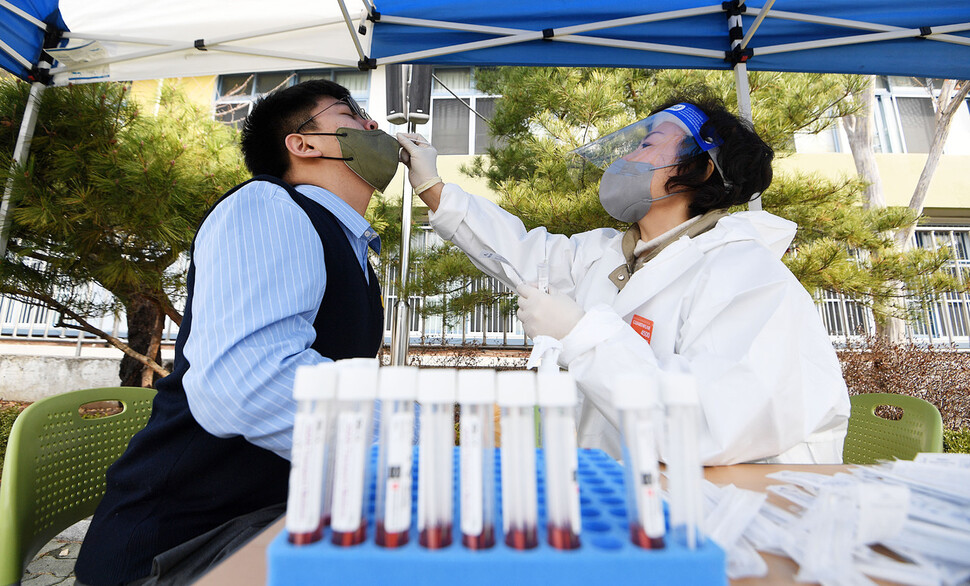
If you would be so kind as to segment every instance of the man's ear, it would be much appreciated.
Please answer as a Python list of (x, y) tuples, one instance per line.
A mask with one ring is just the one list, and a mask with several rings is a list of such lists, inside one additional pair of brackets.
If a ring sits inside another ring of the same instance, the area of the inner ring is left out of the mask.
[(299, 134), (293, 133), (285, 136), (284, 143), (287, 149), (293, 156), (304, 158), (314, 158), (319, 157), (322, 153), (315, 147), (308, 142), (306, 136)]

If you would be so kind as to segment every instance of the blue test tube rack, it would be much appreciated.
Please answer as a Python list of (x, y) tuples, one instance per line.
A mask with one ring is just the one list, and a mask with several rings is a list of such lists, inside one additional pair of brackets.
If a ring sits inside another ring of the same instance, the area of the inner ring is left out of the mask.
[[(601, 450), (578, 449), (578, 471), (580, 488), (582, 525), (581, 546), (573, 550), (558, 550), (548, 545), (545, 524), (543, 454), (540, 448), (537, 453), (539, 497), (539, 546), (530, 550), (516, 550), (505, 545), (501, 526), (500, 453), (495, 456), (497, 506), (495, 547), (483, 550), (471, 550), (464, 547), (461, 540), (458, 504), (455, 505), (453, 544), (445, 549), (429, 550), (419, 546), (415, 513), (408, 544), (391, 550), (374, 544), (374, 485), (372, 480), (369, 489), (367, 540), (363, 543), (349, 548), (332, 545), (328, 528), (322, 540), (309, 545), (295, 546), (288, 542), (285, 530), (275, 537), (268, 550), (268, 586), (289, 586), (297, 584), (385, 584), (393, 582), (434, 585), (491, 586), (497, 584), (554, 584), (558, 586), (586, 586), (597, 583), (614, 585), (675, 584), (727, 585), (725, 553), (710, 539), (695, 550), (689, 550), (668, 535), (666, 547), (661, 550), (645, 550), (631, 544), (626, 513), (622, 466)], [(417, 494), (417, 453), (415, 449), (413, 491)], [(457, 474), (458, 468), (456, 447), (455, 496), (459, 495)], [(376, 449), (372, 454), (371, 470), (376, 460)]]

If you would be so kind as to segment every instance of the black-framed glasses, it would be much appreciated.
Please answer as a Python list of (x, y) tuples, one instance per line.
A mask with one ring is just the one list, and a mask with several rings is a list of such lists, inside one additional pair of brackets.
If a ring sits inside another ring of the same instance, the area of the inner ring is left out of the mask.
[(370, 120), (370, 118), (366, 111), (350, 96), (346, 96), (339, 99), (333, 103), (325, 107), (302, 123), (298, 126), (294, 133), (299, 134), (303, 127), (310, 123), (317, 117), (325, 112), (332, 107), (341, 104), (348, 106), (353, 114), (363, 120)]

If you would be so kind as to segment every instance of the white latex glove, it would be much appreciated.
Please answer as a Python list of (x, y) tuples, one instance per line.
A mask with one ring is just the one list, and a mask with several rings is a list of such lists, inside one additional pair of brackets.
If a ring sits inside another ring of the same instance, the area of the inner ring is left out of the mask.
[(437, 172), (436, 165), (437, 151), (424, 136), (416, 133), (399, 133), (395, 136), (403, 149), (401, 153), (401, 160), (409, 169), (409, 180), (416, 194), (420, 195), (424, 191), (442, 181)]
[(568, 334), (585, 314), (584, 310), (570, 297), (559, 294), (550, 294), (542, 292), (535, 287), (525, 284), (521, 284), (516, 288), (519, 295), (517, 316), (523, 324), (526, 335), (532, 338), (543, 335), (560, 340)]

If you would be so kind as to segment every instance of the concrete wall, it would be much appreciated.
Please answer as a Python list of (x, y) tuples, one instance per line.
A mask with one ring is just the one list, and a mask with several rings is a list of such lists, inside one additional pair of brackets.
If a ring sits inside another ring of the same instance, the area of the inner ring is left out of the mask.
[(21, 355), (0, 355), (0, 399), (16, 401), (33, 401), (68, 391), (89, 388), (116, 386), (120, 384), (119, 372), (120, 360), (111, 358), (99, 358)]
[[(931, 182), (925, 206), (929, 208), (962, 208), (966, 210), (970, 201), (967, 196), (970, 191), (970, 178), (966, 171), (970, 165), (970, 155), (945, 155), (941, 159)], [(887, 204), (891, 206), (907, 206), (926, 160), (927, 154), (875, 154), (876, 162), (879, 169)], [(775, 160), (774, 171), (799, 171), (808, 173), (815, 172), (833, 179), (856, 174), (851, 153), (799, 153)]]

